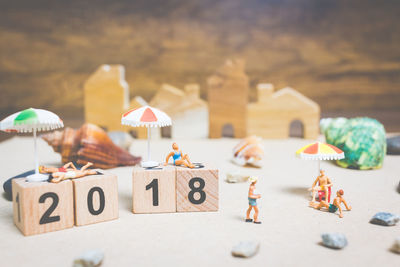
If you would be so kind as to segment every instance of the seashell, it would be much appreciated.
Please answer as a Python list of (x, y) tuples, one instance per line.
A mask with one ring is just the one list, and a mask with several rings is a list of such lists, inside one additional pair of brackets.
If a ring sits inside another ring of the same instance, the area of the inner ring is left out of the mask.
[(67, 127), (62, 131), (55, 131), (41, 136), (48, 144), (52, 146), (54, 151), (60, 153), (62, 157), (62, 162), (65, 163), (72, 161), (80, 165), (84, 165), (88, 162), (94, 163), (93, 168), (99, 168), (104, 169), (113, 168), (119, 166), (128, 166), (137, 164), (141, 161), (141, 157), (137, 157), (132, 155), (128, 152), (114, 144), (105, 131), (99, 127), (93, 124), (85, 123), (78, 130)]
[(110, 131), (112, 132), (108, 132), (107, 134), (113, 142), (113, 143), (122, 148), (125, 150), (129, 151), (129, 149), (134, 140), (133, 137), (129, 134), (125, 132), (119, 131)]
[(250, 136), (243, 139), (234, 147), (233, 152), (233, 157), (232, 161), (237, 164), (241, 166), (249, 165), (255, 167), (261, 167), (260, 164), (264, 154), (264, 149), (261, 143), (262, 139), (256, 136)]

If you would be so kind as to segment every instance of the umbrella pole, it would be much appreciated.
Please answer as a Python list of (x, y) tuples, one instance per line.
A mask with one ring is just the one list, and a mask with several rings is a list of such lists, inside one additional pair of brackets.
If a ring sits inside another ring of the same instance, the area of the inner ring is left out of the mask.
[(319, 176), (320, 170), (320, 161), (318, 158), (318, 171), (317, 176)]
[(38, 175), (39, 162), (38, 161), (37, 144), (37, 141), (36, 128), (33, 129), (34, 143), (34, 152), (35, 168), (35, 175)]
[(150, 127), (147, 127), (147, 131), (148, 143), (148, 160), (149, 162), (151, 157), (150, 150)]

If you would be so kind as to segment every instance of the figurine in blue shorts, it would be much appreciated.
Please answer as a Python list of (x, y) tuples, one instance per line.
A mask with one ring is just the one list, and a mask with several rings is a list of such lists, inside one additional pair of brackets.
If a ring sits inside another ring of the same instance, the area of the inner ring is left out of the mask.
[[(261, 224), (261, 221), (258, 220), (258, 216), (259, 212), (257, 205), (257, 199), (261, 198), (261, 195), (256, 193), (256, 185), (258, 178), (254, 176), (253, 176), (249, 178), (249, 180), (251, 183), (249, 189), (248, 195), (249, 207), (246, 214), (246, 222), (253, 222), (256, 224)], [(250, 214), (252, 209), (254, 209), (254, 221), (250, 218)]]

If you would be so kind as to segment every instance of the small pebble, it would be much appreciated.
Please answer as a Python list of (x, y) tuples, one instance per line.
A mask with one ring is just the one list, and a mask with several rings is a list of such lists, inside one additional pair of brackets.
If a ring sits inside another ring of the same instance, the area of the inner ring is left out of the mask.
[(397, 136), (389, 138), (386, 139), (387, 143), (387, 154), (390, 155), (400, 155), (400, 136)]
[(249, 177), (249, 175), (244, 175), (238, 172), (228, 172), (226, 175), (226, 182), (231, 183), (240, 183), (247, 182)]
[(338, 233), (325, 233), (321, 235), (322, 239), (322, 242), (324, 246), (335, 249), (341, 249), (347, 246), (348, 243), (346, 238), (345, 235)]
[(253, 256), (258, 252), (260, 244), (258, 241), (240, 241), (239, 243), (232, 248), (232, 255), (236, 257), (241, 257), (248, 258)]
[(394, 214), (386, 212), (378, 212), (378, 213), (374, 215), (370, 221), (371, 224), (373, 224), (385, 226), (392, 226), (396, 224), (400, 219), (400, 217)]
[(395, 242), (392, 247), (392, 251), (396, 253), (400, 254), (400, 237), (397, 237), (395, 240)]
[(74, 260), (73, 267), (96, 267), (100, 266), (103, 260), (104, 256), (104, 255), (103, 251), (99, 250), (89, 250), (80, 255), (79, 257)]

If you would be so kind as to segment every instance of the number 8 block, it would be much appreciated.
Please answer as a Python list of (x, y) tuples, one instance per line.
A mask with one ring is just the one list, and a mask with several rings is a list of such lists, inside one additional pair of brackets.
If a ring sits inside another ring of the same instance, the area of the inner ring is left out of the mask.
[(31, 235), (54, 231), (73, 227), (74, 221), (74, 208), (73, 189), (72, 182), (68, 180), (61, 182), (57, 184), (44, 182), (26, 182), (26, 178), (21, 178), (12, 180), (12, 189), (14, 217), (14, 223), (24, 235)]
[(218, 195), (218, 170), (207, 166), (207, 165), (201, 168), (196, 168), (192, 169), (183, 167), (176, 167), (176, 183), (177, 205), (177, 212), (200, 211), (217, 211), (219, 202)]

